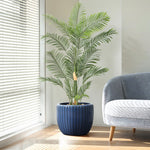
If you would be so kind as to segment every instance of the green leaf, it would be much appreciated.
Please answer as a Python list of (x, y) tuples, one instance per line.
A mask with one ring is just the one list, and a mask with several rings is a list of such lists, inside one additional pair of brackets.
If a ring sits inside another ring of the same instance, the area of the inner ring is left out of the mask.
[(99, 60), (99, 54), (100, 50), (95, 48), (90, 47), (90, 48), (85, 49), (85, 50), (80, 58), (79, 56), (77, 62), (77, 74), (78, 76), (82, 76), (84, 72), (87, 72), (87, 69), (92, 67), (91, 66), (91, 65), (96, 64)]
[(81, 55), (81, 51), (79, 49), (78, 51), (76, 47), (71, 47), (70, 50), (67, 51), (67, 56), (66, 54), (65, 61), (66, 69), (67, 77), (70, 77), (68, 78), (73, 79), (73, 74), (74, 70), (76, 72), (78, 71), (73, 69), (77, 67), (77, 66), (75, 65), (79, 63), (77, 59), (79, 59), (77, 58)]
[(46, 42), (53, 45), (54, 46), (59, 50), (62, 50), (67, 51), (67, 50), (69, 47), (69, 43), (68, 39), (62, 36), (55, 34), (47, 33), (46, 35), (41, 38), (46, 38)]
[(89, 38), (91, 35), (92, 34), (97, 31), (99, 31), (103, 29), (104, 29), (104, 28), (108, 23), (110, 19), (110, 18), (107, 14), (106, 12), (98, 12), (100, 13), (89, 15), (91, 16), (88, 16), (85, 22), (81, 23), (81, 25), (80, 25), (83, 29), (81, 33), (81, 37), (85, 38)]
[(111, 29), (107, 30), (109, 31), (103, 32), (97, 35), (92, 39), (91, 38), (92, 44), (93, 46), (97, 46), (101, 44), (102, 43), (109, 43), (111, 40), (114, 34), (117, 34), (116, 30), (112, 28)]
[(73, 96), (77, 95), (77, 91), (78, 89), (77, 85), (77, 81), (75, 80), (74, 79), (73, 91)]
[(65, 69), (65, 61), (63, 53), (56, 51), (58, 50), (53, 50), (51, 51), (50, 51), (47, 53), (49, 57), (48, 61), (47, 62), (48, 66), (47, 64), (47, 67), (53, 74), (56, 78), (66, 78)]
[(68, 36), (68, 28), (67, 24), (63, 22), (58, 20), (58, 19), (51, 15), (45, 15), (47, 19), (48, 19), (52, 22), (57, 25), (58, 28), (63, 34)]
[(82, 99), (84, 97), (88, 97), (89, 99), (89, 96), (85, 94), (81, 95), (76, 95), (74, 99), (77, 101)]
[(64, 82), (65, 86), (65, 90), (68, 97), (71, 103), (72, 103), (73, 99), (72, 90), (70, 81), (67, 79), (65, 79)]
[(79, 16), (80, 14), (79, 15), (81, 4), (79, 3), (77, 3), (73, 8), (71, 12), (71, 14), (69, 20), (69, 26), (76, 27), (76, 26), (78, 23)]
[(85, 82), (90, 78), (94, 76), (97, 76), (108, 71), (108, 68), (103, 68), (99, 67), (92, 65), (94, 66), (90, 66), (92, 67), (84, 74), (83, 79), (83, 84)]
[(79, 96), (84, 95), (85, 91), (90, 87), (91, 83), (91, 81), (87, 81), (89, 82), (83, 84), (80, 88), (78, 92), (78, 95), (81, 95)]
[(78, 27), (79, 25), (80, 29), (81, 31), (81, 26), (80, 25), (85, 23), (86, 21), (86, 11), (84, 9), (80, 11), (79, 22)]
[(56, 78), (58, 79), (51, 77), (47, 78), (41, 77), (41, 79), (40, 77), (41, 81), (48, 81), (54, 84), (54, 85), (58, 85), (62, 87), (63, 89), (63, 84), (60, 79)]

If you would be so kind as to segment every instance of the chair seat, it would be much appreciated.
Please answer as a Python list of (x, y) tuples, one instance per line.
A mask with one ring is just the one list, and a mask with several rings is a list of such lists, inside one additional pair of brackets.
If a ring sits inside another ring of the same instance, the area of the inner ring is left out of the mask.
[(140, 119), (144, 120), (142, 119), (148, 119), (149, 121), (150, 117), (150, 100), (144, 100), (125, 99), (121, 100), (122, 99), (118, 100), (113, 100), (107, 103), (105, 107), (105, 115), (109, 116), (110, 117), (125, 118)]

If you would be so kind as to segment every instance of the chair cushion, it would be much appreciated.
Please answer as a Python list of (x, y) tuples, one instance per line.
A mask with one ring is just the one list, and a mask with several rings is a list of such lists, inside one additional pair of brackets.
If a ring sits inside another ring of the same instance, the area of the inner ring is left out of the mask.
[(125, 99), (123, 100), (115, 100), (108, 102), (105, 106), (105, 115), (106, 115), (114, 117), (128, 118), (139, 119), (150, 119), (150, 100), (143, 100), (129, 99)]

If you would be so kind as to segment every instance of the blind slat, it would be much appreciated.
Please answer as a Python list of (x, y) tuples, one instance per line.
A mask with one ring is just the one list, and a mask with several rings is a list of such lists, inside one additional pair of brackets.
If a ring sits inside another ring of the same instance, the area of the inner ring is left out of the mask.
[[(22, 100), (23, 97), (13, 98), (12, 99), (5, 99), (6, 100), (0, 101), (0, 104), (5, 104), (5, 103), (12, 103), (12, 102), (16, 102), (17, 101), (20, 102)], [(36, 96), (36, 94), (33, 95), (25, 95), (24, 97), (28, 98), (28, 99), (32, 99), (32, 98), (38, 98), (38, 96)], [(2, 113), (0, 113), (0, 115), (2, 115)], [(35, 93), (35, 92), (34, 92)], [(1, 108), (2, 109), (2, 108)]]
[(15, 47), (10, 46), (12, 47), (2, 47), (4, 48), (0, 50), (2, 54), (3, 53), (6, 53), (7, 50), (7, 53), (13, 53), (11, 52), (20, 54), (21, 53), (23, 58), (24, 57), (27, 58), (23, 55), (25, 54), (28, 54), (35, 55), (40, 53), (32, 49), (27, 49), (23, 48), (22, 47), (20, 51), (20, 47), (17, 46), (17, 48)]
[(41, 109), (40, 98), (40, 82), (39, 78), (40, 72), (40, 43), (39, 45), (40, 37), (40, 33), (39, 4), (39, 0), (0, 0), (0, 139), (6, 136), (14, 133), (25, 128), (40, 122), (40, 113)]
[[(29, 13), (32, 12), (34, 16), (35, 15), (38, 13), (39, 9), (35, 4), (34, 7), (31, 3), (30, 4), (28, 0), (28, 4), (24, 5), (23, 2), (21, 5), (21, 3), (19, 4), (23, 7), (20, 7), (16, 5), (18, 3), (12, 3), (14, 4), (12, 8), (12, 4), (8, 2), (5, 2), (4, 0), (1, 2), (1, 6), (6, 9), (3, 9), (8, 11), (11, 10), (11, 12), (14, 12), (22, 15), (22, 17), (27, 10)], [(20, 10), (16, 12), (15, 10), (17, 9), (21, 9)], [(31, 8), (30, 6), (31, 4)]]
[[(29, 127), (24, 125), (24, 124), (28, 124), (33, 125), (33, 123), (37, 123), (37, 122), (39, 119), (39, 117), (31, 115), (32, 116), (28, 116), (28, 118), (23, 118), (23, 116), (20, 120), (19, 122), (19, 120), (16, 122), (12, 122), (8, 124), (4, 124), (5, 128), (2, 129), (4, 130), (3, 133), (4, 131), (9, 134), (8, 130), (10, 130), (11, 132), (15, 132), (11, 129), (15, 127), (18, 129), (18, 128), (22, 128), (23, 130), (24, 126), (27, 127)], [(17, 123), (18, 126), (16, 126)]]
[[(32, 90), (34, 89), (28, 89), (24, 90), (20, 90), (18, 93), (18, 95), (14, 95), (14, 93), (12, 94), (13, 93), (9, 94), (5, 93), (8, 95), (3, 94), (5, 95), (1, 96), (0, 97), (2, 99), (1, 102), (6, 101), (4, 100), (15, 99), (13, 100), (20, 98), (22, 98), (24, 96), (26, 96), (31, 95), (32, 92), (32, 95), (36, 96), (40, 93), (39, 92), (37, 89)], [(30, 92), (26, 92), (29, 90), (30, 90)], [(21, 97), (20, 96), (21, 94)]]

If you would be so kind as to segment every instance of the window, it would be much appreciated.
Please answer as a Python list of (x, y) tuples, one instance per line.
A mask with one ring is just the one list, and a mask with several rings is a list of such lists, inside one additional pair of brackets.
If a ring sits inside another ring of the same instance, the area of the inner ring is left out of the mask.
[(40, 123), (41, 118), (40, 117), (41, 110), (40, 101), (40, 83), (39, 79), (40, 73), (40, 31), (39, 0), (0, 0), (0, 139), (6, 136), (33, 125)]

